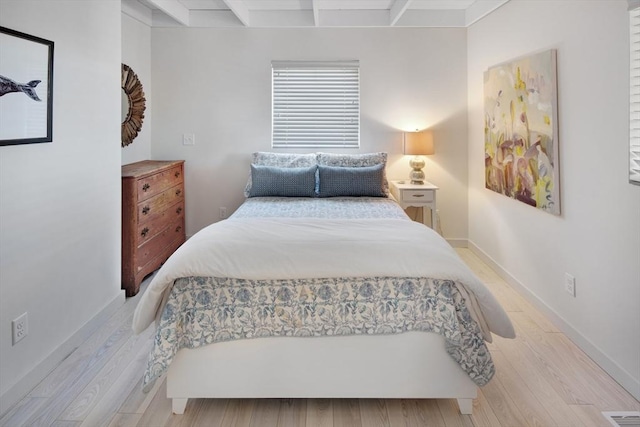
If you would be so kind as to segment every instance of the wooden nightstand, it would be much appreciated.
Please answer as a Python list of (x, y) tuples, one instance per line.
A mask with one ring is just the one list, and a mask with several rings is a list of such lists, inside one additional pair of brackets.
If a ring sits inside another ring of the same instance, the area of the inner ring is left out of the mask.
[(431, 217), (431, 228), (436, 228), (436, 191), (438, 187), (426, 181), (423, 185), (412, 184), (408, 181), (400, 180), (402, 181), (390, 181), (390, 192), (404, 210), (408, 207), (419, 207), (423, 208), (423, 223), (425, 219), (424, 210), (425, 207), (430, 209)]

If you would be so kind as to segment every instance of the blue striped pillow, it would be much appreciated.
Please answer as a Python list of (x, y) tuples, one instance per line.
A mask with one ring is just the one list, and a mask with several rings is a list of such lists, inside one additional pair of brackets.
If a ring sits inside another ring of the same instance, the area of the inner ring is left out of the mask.
[(316, 166), (296, 168), (265, 166), (251, 164), (251, 177), (252, 185), (250, 189), (248, 197), (268, 197), (272, 196), (283, 197), (315, 197), (315, 192)]
[(356, 167), (341, 167), (318, 165), (319, 179), (319, 197), (337, 197), (341, 196), (358, 197), (362, 196), (377, 197), (387, 197), (384, 188), (384, 163), (372, 166)]

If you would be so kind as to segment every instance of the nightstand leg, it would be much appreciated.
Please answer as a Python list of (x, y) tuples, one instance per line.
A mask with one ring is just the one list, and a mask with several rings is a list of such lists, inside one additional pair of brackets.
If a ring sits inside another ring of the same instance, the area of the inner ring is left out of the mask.
[(420, 207), (421, 213), (421, 217), (423, 225), (430, 227), (430, 225), (427, 221), (427, 208), (423, 206), (424, 207)]
[(438, 229), (437, 222), (436, 224), (437, 219), (436, 210), (433, 208), (429, 208), (431, 215), (431, 228), (437, 231)]
[[(437, 230), (436, 221), (436, 214), (435, 209), (428, 207), (422, 207), (422, 220), (423, 224), (435, 230)], [(427, 210), (428, 210), (430, 222), (427, 222)]]

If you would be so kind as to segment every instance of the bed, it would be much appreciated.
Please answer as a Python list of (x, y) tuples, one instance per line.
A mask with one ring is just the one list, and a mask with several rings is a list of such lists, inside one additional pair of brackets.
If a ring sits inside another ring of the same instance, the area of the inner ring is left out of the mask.
[[(259, 152), (253, 158), (247, 201), (229, 218), (200, 230), (171, 256), (152, 280), (135, 311), (133, 328), (138, 334), (155, 321), (157, 333), (142, 382), (147, 389), (166, 372), (168, 397), (172, 399), (173, 413), (184, 413), (188, 398), (456, 398), (462, 413), (469, 414), (478, 388), (491, 380), (495, 369), (485, 343), (493, 334), (513, 338), (514, 330), (504, 310), (440, 235), (423, 225), (412, 221), (389, 195), (383, 168), (374, 168), (383, 154), (327, 157), (338, 171), (322, 172), (320, 154), (305, 155), (313, 166), (290, 160), (283, 166), (279, 157), (265, 176)], [(306, 184), (282, 190), (281, 169), (289, 169), (285, 181)], [(371, 180), (352, 195), (355, 180)], [(269, 184), (265, 195), (261, 188), (263, 180)]]

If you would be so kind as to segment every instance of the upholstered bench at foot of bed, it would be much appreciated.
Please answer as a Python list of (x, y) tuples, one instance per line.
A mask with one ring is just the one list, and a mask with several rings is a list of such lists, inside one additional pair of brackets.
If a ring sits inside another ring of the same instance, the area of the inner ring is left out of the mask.
[(178, 352), (167, 373), (167, 397), (172, 399), (173, 412), (179, 414), (184, 412), (188, 398), (376, 398), (399, 399), (456, 398), (462, 414), (471, 414), (473, 400), (477, 395), (477, 386), (445, 350), (443, 337), (435, 333), (411, 332), (403, 334), (391, 335), (306, 338), (263, 338), (219, 343), (195, 349), (183, 349)]

